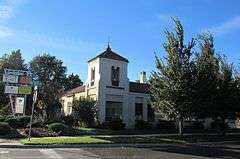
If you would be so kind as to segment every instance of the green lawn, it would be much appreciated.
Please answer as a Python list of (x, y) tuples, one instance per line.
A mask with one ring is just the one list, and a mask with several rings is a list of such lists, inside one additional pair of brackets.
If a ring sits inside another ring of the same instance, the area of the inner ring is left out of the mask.
[(20, 143), (24, 144), (25, 145), (42, 145), (59, 144), (108, 144), (112, 142), (107, 140), (92, 137), (88, 136), (83, 136), (85, 137), (48, 137), (36, 138), (32, 138), (31, 141), (29, 141), (26, 139), (20, 141)]
[(169, 138), (153, 137), (103, 137), (95, 136), (97, 137), (89, 136), (83, 136), (79, 137), (50, 137), (36, 138), (32, 138), (30, 142), (26, 139), (20, 141), (20, 143), (24, 144), (25, 145), (41, 145), (60, 144), (114, 144), (112, 143), (119, 144), (128, 144), (147, 143), (184, 143), (184, 141)]
[(183, 136), (181, 137), (177, 135), (171, 136), (160, 136), (156, 135), (156, 136), (107, 136), (91, 136), (69, 137), (53, 137), (33, 138), (30, 142), (26, 139), (20, 141), (20, 142), (25, 145), (39, 145), (60, 144), (129, 144), (150, 143), (189, 143), (208, 142), (212, 142), (212, 143), (221, 141), (227, 141), (240, 142), (240, 135), (227, 135), (223, 136), (219, 135), (189, 135)]

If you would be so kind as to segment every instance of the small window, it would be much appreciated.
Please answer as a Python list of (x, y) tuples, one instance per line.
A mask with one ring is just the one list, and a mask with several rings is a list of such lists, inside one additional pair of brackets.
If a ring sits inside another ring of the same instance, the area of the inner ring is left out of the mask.
[(111, 76), (112, 86), (119, 86), (119, 82), (120, 68), (119, 67), (115, 68), (116, 67), (112, 66), (111, 71)]
[(148, 117), (148, 121), (150, 122), (154, 122), (155, 118), (155, 116), (154, 111), (155, 111), (153, 107), (152, 108), (151, 104), (149, 104), (147, 105), (148, 109), (148, 113), (147, 111)]
[(122, 102), (116, 102), (110, 101), (106, 101), (106, 113), (105, 120), (107, 121), (111, 121), (117, 119), (122, 119)]
[(91, 86), (93, 86), (95, 81), (95, 67), (91, 69)]

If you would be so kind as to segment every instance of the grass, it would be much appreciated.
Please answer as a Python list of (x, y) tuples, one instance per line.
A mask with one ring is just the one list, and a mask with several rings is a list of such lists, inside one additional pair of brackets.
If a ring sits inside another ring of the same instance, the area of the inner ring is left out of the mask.
[(83, 136), (85, 137), (48, 137), (36, 138), (32, 138), (31, 141), (29, 141), (26, 139), (20, 141), (20, 143), (24, 144), (25, 145), (43, 145), (60, 144), (108, 144), (112, 142), (107, 140), (106, 140), (88, 136)]
[(240, 142), (240, 135), (227, 135), (223, 136), (219, 135), (189, 135), (183, 136), (181, 137), (177, 135), (171, 136), (160, 136), (156, 135), (156, 136), (107, 136), (92, 136), (70, 137), (53, 137), (33, 138), (30, 142), (26, 139), (20, 141), (20, 142), (25, 145), (40, 145), (61, 144), (130, 144), (151, 143), (186, 143), (213, 142), (211, 143), (222, 141), (220, 142), (229, 141)]
[(148, 143), (184, 143), (184, 141), (173, 139), (151, 136), (152, 137), (110, 137), (92, 136), (83, 136), (79, 137), (48, 137), (36, 138), (32, 138), (30, 142), (26, 139), (20, 141), (20, 143), (24, 144), (25, 145), (43, 145), (62, 144), (114, 144), (112, 143), (119, 144), (129, 144)]

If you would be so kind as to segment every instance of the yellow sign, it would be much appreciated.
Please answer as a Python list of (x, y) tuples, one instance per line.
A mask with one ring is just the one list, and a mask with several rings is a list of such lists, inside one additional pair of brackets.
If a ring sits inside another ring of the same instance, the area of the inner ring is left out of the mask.
[(19, 94), (27, 94), (25, 95), (30, 94), (32, 93), (32, 89), (31, 86), (19, 86), (18, 91)]

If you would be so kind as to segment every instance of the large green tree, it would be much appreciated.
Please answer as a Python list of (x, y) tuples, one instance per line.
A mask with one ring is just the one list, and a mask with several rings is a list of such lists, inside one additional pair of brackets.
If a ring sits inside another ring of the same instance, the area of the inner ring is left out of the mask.
[(153, 101), (153, 105), (169, 117), (179, 120), (179, 134), (182, 135), (182, 122), (184, 118), (190, 116), (191, 112), (192, 104), (192, 91), (194, 81), (193, 79), (194, 63), (192, 60), (192, 49), (196, 43), (192, 39), (188, 44), (184, 44), (184, 31), (182, 26), (179, 20), (175, 19), (175, 32), (166, 31), (167, 42), (164, 45), (167, 56), (163, 58), (156, 57), (156, 64), (157, 70), (152, 73), (150, 82), (151, 86), (151, 92)]
[(59, 102), (59, 96), (61, 92), (64, 88), (64, 85), (66, 77), (66, 72), (67, 70), (65, 66), (63, 66), (63, 62), (55, 57), (56, 56), (52, 56), (49, 54), (44, 54), (34, 57), (33, 59), (30, 63), (30, 68), (33, 74), (33, 76), (34, 80), (39, 81), (40, 84), (41, 82), (41, 86), (39, 89), (39, 105), (38, 105), (41, 111), (43, 118), (44, 121), (50, 120), (55, 118), (57, 114), (60, 114), (61, 105)]
[(71, 74), (66, 78), (65, 83), (65, 87), (64, 85), (65, 90), (69, 90), (77, 87), (83, 85), (83, 83), (79, 77), (78, 75), (74, 75), (73, 73)]

